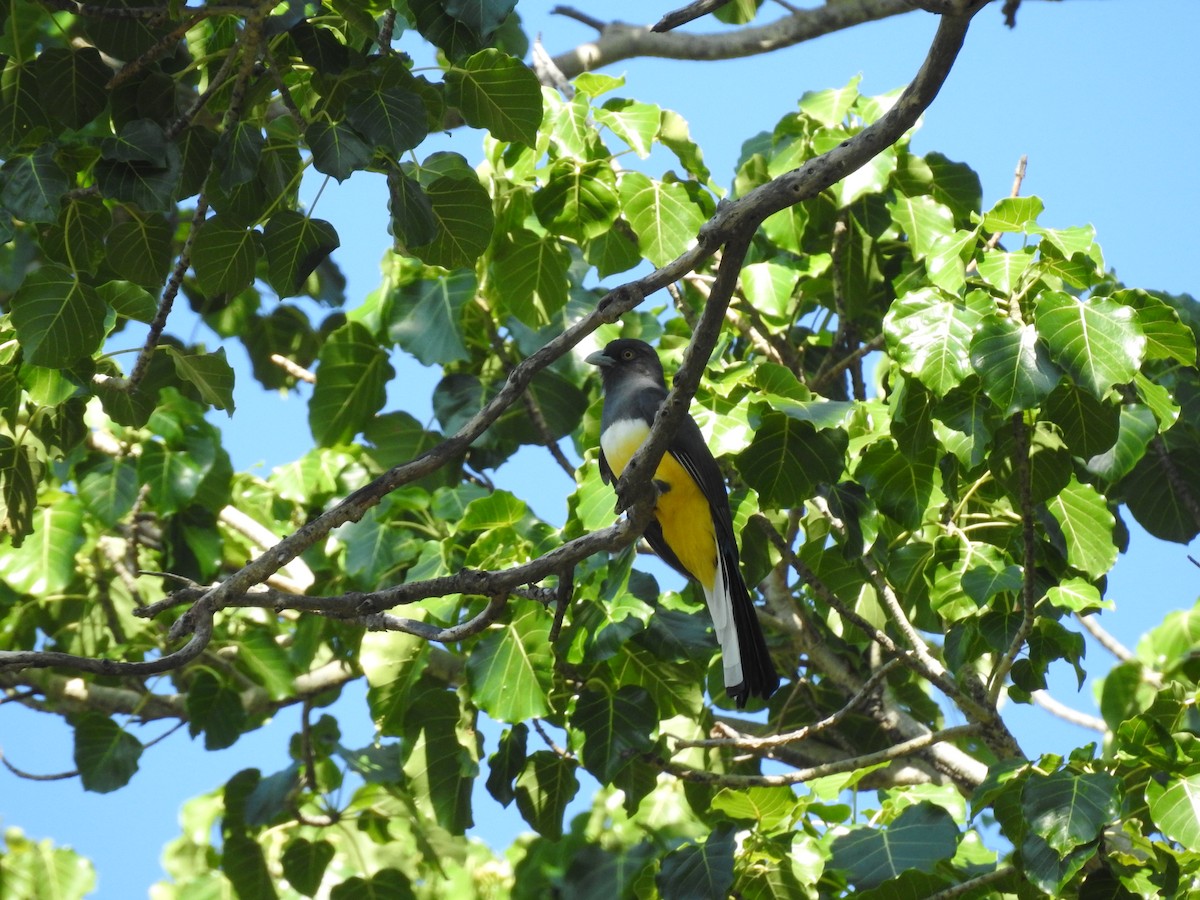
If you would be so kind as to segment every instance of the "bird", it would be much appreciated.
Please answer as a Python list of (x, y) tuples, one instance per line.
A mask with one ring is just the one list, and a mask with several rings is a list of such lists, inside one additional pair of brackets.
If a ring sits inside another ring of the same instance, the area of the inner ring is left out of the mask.
[[(643, 535), (660, 559), (702, 587), (722, 655), (725, 692), (740, 710), (752, 696), (767, 700), (778, 688), (780, 679), (773, 665), (750, 593), (742, 576), (726, 486), (717, 463), (693, 418), (685, 416), (655, 471), (653, 483), (658, 492), (653, 517)], [(653, 348), (639, 339), (618, 339), (586, 357), (586, 362), (598, 367), (604, 392), (599, 459), (601, 476), (606, 483), (614, 483), (649, 434), (655, 415), (668, 395), (661, 361)]]

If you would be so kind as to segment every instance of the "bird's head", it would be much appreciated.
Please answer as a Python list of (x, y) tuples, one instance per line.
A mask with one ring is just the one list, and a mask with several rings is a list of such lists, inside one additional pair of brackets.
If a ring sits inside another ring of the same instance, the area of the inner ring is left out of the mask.
[(624, 379), (631, 375), (642, 375), (650, 378), (662, 385), (664, 377), (662, 366), (656, 351), (648, 344), (640, 340), (623, 338), (609, 342), (604, 349), (590, 354), (585, 361), (598, 367), (606, 389), (619, 378)]

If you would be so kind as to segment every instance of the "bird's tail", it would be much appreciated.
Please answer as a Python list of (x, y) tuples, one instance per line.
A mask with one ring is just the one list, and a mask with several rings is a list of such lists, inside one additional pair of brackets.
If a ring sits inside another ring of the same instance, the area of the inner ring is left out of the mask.
[(773, 666), (749, 591), (739, 570), (736, 555), (731, 559), (721, 553), (713, 588), (704, 587), (707, 603), (722, 652), (726, 693), (742, 709), (749, 697), (769, 698), (779, 686), (779, 677)]

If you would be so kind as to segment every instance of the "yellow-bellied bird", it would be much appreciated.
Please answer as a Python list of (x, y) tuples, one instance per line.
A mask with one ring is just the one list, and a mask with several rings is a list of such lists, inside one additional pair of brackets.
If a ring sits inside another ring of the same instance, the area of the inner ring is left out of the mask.
[[(726, 692), (741, 709), (749, 697), (769, 698), (779, 684), (747, 586), (741, 574), (726, 487), (720, 471), (694, 420), (685, 417), (657, 468), (653, 480), (659, 491), (652, 521), (644, 533), (649, 545), (665, 562), (702, 586), (722, 654)], [(599, 367), (605, 395), (601, 425), (600, 471), (605, 481), (613, 483), (648, 436), (656, 414), (667, 395), (662, 365), (654, 349), (640, 340), (619, 339), (587, 357), (587, 362)]]

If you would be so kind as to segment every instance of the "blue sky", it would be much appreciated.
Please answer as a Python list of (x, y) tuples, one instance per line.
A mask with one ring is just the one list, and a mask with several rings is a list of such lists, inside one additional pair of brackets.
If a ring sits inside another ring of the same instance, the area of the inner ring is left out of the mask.
[[(1022, 192), (1043, 198), (1043, 223), (1054, 228), (1093, 223), (1109, 264), (1129, 285), (1200, 296), (1192, 230), (1200, 203), (1200, 134), (1194, 116), (1200, 85), (1194, 42), (1200, 31), (1200, 4), (1193, 0), (1025, 1), (1013, 32), (1002, 26), (998, 3), (978, 14), (955, 69), (913, 142), (917, 152), (936, 150), (976, 168), (984, 187), (985, 206), (1008, 193), (1016, 160), (1025, 153), (1030, 161)], [(228, 750), (208, 754), (182, 730), (145, 753), (131, 785), (111, 795), (85, 794), (75, 780), (33, 784), (0, 770), (0, 827), (19, 826), (31, 837), (70, 845), (96, 862), (101, 900), (140, 897), (162, 875), (158, 860), (162, 845), (179, 834), (178, 809), (187, 798), (218, 788), (237, 770), (255, 765), (268, 774), (287, 764), (287, 739), (298, 727), (298, 711), (290, 710)], [(882, 93), (905, 84), (921, 61), (936, 24), (932, 16), (914, 12), (757, 58), (716, 63), (630, 60), (605, 70), (628, 79), (622, 95), (672, 108), (686, 118), (718, 183), (729, 184), (742, 141), (775, 123), (805, 91), (841, 86), (860, 73), (863, 93)], [(1119, 560), (1108, 589), (1117, 610), (1103, 615), (1103, 625), (1130, 645), (1172, 609), (1190, 607), (1196, 599), (1197, 574), (1182, 546), (1162, 544), (1135, 529), (1129, 555)], [(237, 468), (268, 470), (299, 455), (311, 444), (304, 398), (263, 393), (246, 374), (239, 373), (236, 417), (219, 420)], [(335, 223), (343, 243), (336, 256), (348, 277), (351, 305), (377, 285), (380, 261), (390, 244), (386, 226), (386, 190), (381, 179), (361, 173), (344, 184), (326, 186), (315, 213)], [(72, 769), (70, 731), (59, 719), (0, 705), (0, 746), (13, 764), (41, 774)], [(537, 512), (550, 522), (562, 522), (572, 484), (537, 451), (527, 450), (498, 472), (498, 483), (532, 499)], [(1094, 738), (1035, 709), (1012, 710), (1016, 733), (1028, 753), (1068, 750)], [(538, 34), (552, 55), (595, 36), (589, 28), (547, 12), (553, 4), (525, 1), (518, 6), (531, 36)], [(400, 357), (388, 405), (426, 419), (436, 374)], [(579, 9), (635, 23), (652, 19), (679, 1), (579, 0)], [(373, 731), (361, 690), (352, 687), (337, 707), (346, 745), (368, 743)], [(477, 805), (478, 834), (499, 848), (511, 843), (520, 819)], [(419, 150), (453, 149), (475, 162), (480, 156), (480, 135), (463, 130)], [(1060, 698), (1092, 713), (1096, 707), (1088, 686), (1076, 696), (1073, 676), (1059, 674)], [(1111, 665), (1098, 647), (1089, 645), (1087, 667), (1100, 675)], [(159, 724), (137, 732), (144, 742), (166, 729)], [(488, 754), (495, 749), (493, 733), (485, 735)], [(194, 337), (216, 344), (200, 327)], [(190, 324), (171, 327), (190, 336)]]

